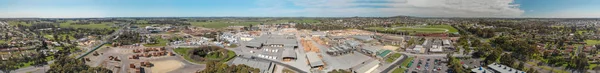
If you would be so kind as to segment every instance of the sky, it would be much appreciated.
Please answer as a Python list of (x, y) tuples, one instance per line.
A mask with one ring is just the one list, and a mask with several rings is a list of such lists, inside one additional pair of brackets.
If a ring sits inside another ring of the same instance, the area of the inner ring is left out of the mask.
[(498, 17), (502, 18), (523, 17), (548, 18), (600, 18), (600, 0), (0, 0), (0, 18), (38, 18), (78, 18), (101, 17), (352, 17), (356, 16), (363, 17), (386, 17), (402, 15), (407, 16), (430, 17)]

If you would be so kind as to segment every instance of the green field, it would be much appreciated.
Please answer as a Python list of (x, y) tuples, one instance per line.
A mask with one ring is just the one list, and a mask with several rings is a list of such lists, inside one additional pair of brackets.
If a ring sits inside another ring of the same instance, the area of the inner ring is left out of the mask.
[(389, 28), (379, 27), (370, 27), (365, 29), (372, 30), (380, 31), (397, 32), (409, 32), (426, 33), (446, 33), (444, 32), (451, 33), (456, 33), (459, 31), (453, 27), (449, 25), (426, 25), (424, 26), (403, 27), (393, 27)]
[(386, 57), (386, 62), (390, 63), (394, 61), (403, 55), (399, 54), (401, 53), (394, 53)]
[(584, 42), (588, 45), (595, 45), (600, 44), (600, 40), (585, 40)]
[(10, 24), (8, 25), (16, 25), (20, 24), (26, 26), (31, 26), (33, 24), (28, 24), (24, 22), (10, 21), (6, 22)]
[[(192, 48), (177, 48), (173, 50), (176, 51), (174, 52), (180, 55), (182, 55), (182, 56), (185, 60), (199, 64), (203, 64), (206, 62), (199, 62), (191, 59), (189, 56), (187, 51), (194, 49)], [(227, 51), (227, 58), (224, 58), (226, 59), (219, 61), (222, 62), (226, 62), (232, 59), (236, 56), (235, 52), (231, 51)]]
[(160, 38), (156, 39), (158, 40), (158, 43), (152, 44), (142, 44), (146, 47), (158, 47), (167, 46), (168, 40)]
[(414, 58), (415, 57), (410, 57), (408, 58), (400, 64), (404, 67), (408, 67), (408, 66), (410, 63)]
[(592, 70), (593, 68), (598, 66), (598, 64), (594, 64), (590, 63), (589, 64), (588, 70)]
[[(408, 67), (408, 66), (410, 63), (414, 58), (415, 57), (410, 57), (408, 58), (400, 64), (402, 65), (400, 66), (404, 67)], [(392, 73), (404, 73), (406, 69), (402, 68), (397, 68), (393, 70)]]
[(245, 26), (254, 25), (258, 25), (261, 23), (259, 22), (190, 22), (192, 26), (195, 26), (209, 28), (222, 28), (230, 26)]
[(405, 71), (405, 69), (401, 68), (397, 68), (393, 70), (392, 73), (404, 73)]
[(92, 24), (82, 25), (73, 25), (70, 23), (75, 23), (75, 21), (67, 21), (63, 23), (60, 23), (60, 27), (64, 28), (68, 27), (77, 28), (81, 28), (94, 29), (98, 29), (111, 28), (111, 26), (115, 23), (113, 22), (106, 22), (98, 24), (90, 23)]
[(187, 51), (193, 49), (191, 48), (177, 48), (173, 50), (176, 51), (174, 52), (182, 56), (185, 60), (199, 64), (203, 64), (203, 62), (199, 62), (192, 60), (189, 56)]

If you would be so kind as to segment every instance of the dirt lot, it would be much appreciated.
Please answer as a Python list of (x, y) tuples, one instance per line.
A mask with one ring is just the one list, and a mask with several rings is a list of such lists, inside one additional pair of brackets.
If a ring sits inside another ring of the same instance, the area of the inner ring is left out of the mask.
[(152, 62), (155, 66), (151, 68), (152, 72), (157, 73), (164, 73), (173, 71), (179, 68), (183, 67), (183, 63), (179, 61), (175, 60), (166, 60), (164, 61), (152, 61), (151, 64)]

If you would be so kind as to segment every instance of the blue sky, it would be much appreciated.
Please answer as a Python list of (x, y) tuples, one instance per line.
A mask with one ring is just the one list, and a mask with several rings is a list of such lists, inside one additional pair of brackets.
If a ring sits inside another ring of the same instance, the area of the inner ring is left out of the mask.
[(551, 17), (574, 18), (584, 17), (587, 18), (596, 18), (600, 17), (600, 0), (0, 0), (0, 17), (6, 18), (19, 17), (67, 18), (92, 17), (212, 17), (233, 16), (256, 17), (340, 17), (367, 16), (375, 16), (380, 17), (401, 15), (431, 17)]

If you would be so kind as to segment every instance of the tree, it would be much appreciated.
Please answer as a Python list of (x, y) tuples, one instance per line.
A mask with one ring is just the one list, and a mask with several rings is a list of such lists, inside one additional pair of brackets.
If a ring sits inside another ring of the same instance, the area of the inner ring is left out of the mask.
[(83, 60), (78, 60), (74, 58), (72, 58), (65, 56), (60, 56), (55, 59), (54, 64), (51, 64), (50, 66), (50, 70), (49, 68), (48, 73), (112, 73), (112, 71), (108, 69), (99, 67), (91, 67), (87, 65), (84, 64)]
[(16, 60), (10, 60), (8, 61), (1, 61), (0, 66), (0, 70), (6, 73), (10, 73), (10, 71), (15, 70), (17, 69), (17, 65), (16, 67), (17, 63)]
[(517, 69), (522, 70), (524, 70), (524, 62), (520, 62), (518, 65)]
[(486, 66), (487, 65), (488, 65), (492, 63), (497, 61), (500, 55), (500, 53), (498, 52), (493, 52), (488, 56), (486, 57), (484, 61)]
[(515, 59), (511, 57), (511, 54), (503, 54), (500, 60), (500, 63), (505, 65), (510, 66), (514, 65)]
[(528, 71), (525, 72), (530, 73), (537, 73), (535, 69), (532, 67), (531, 68), (530, 67)]

